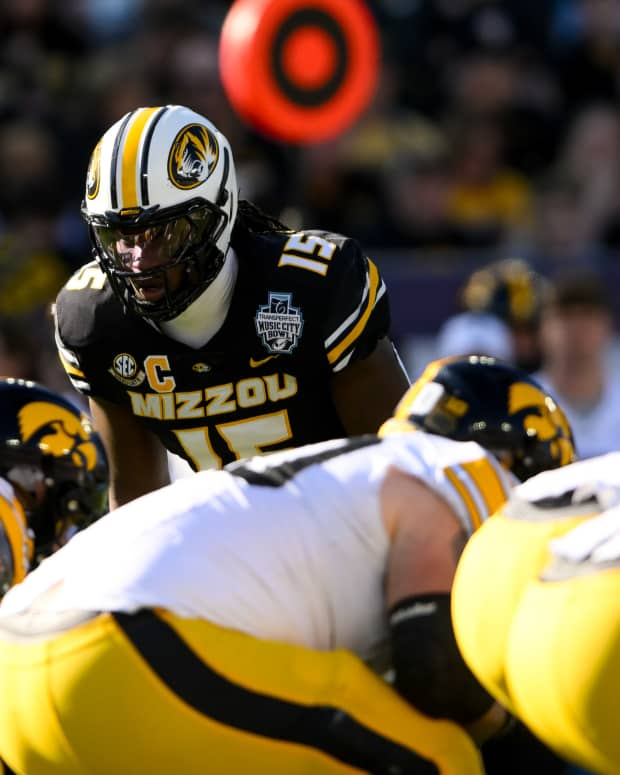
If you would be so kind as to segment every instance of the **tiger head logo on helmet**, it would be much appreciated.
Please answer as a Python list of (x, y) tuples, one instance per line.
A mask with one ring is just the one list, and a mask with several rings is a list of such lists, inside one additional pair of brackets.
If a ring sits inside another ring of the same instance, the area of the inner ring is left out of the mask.
[(182, 189), (194, 188), (204, 182), (216, 167), (219, 155), (219, 147), (215, 136), (206, 126), (199, 124), (192, 124), (183, 128), (178, 134), (173, 143), (169, 153), (168, 168), (169, 176), (174, 185)]

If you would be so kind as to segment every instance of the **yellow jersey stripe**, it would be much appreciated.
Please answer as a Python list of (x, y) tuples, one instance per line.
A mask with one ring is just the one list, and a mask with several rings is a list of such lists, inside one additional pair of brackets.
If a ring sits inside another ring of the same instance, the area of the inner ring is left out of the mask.
[(498, 508), (504, 504), (507, 499), (508, 495), (496, 471), (489, 460), (485, 458), (479, 458), (481, 459), (459, 464), (469, 475), (482, 496), (484, 502), (489, 516), (495, 512)]
[(328, 351), (328, 361), (331, 365), (336, 362), (350, 345), (354, 342), (363, 331), (370, 316), (373, 310), (379, 285), (379, 280), (380, 276), (377, 268), (371, 260), (367, 258), (369, 266), (369, 293), (366, 308), (357, 323), (348, 335), (335, 346), (332, 350)]
[(145, 125), (158, 108), (154, 107), (139, 110), (128, 127), (123, 145), (121, 168), (121, 190), (122, 194), (121, 205), (123, 209), (139, 207), (137, 192), (138, 164), (138, 152)]
[(447, 477), (459, 494), (469, 513), (472, 527), (475, 532), (482, 523), (482, 518), (479, 509), (466, 484), (458, 475), (454, 470), (450, 468), (443, 469)]
[(59, 353), (59, 358), (63, 367), (68, 374), (79, 377), (85, 378), (85, 374), (80, 370), (72, 365)]

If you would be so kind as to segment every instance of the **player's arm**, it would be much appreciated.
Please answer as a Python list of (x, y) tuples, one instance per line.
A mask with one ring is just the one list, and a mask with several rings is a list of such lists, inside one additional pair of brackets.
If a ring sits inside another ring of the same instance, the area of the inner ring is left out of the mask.
[(108, 455), (110, 479), (109, 506), (113, 509), (135, 498), (170, 483), (166, 450), (157, 437), (141, 425), (130, 412), (122, 407), (102, 399), (90, 397), (89, 402), (93, 423), (100, 435)]
[(347, 239), (332, 260), (332, 266), (327, 277), (329, 287), (323, 321), (326, 357), (332, 373), (331, 384), (332, 397), (342, 423), (348, 436), (377, 431), (379, 427), (392, 413), (396, 405), (409, 385), (409, 379), (394, 346), (389, 337), (390, 313), (387, 289), (377, 265), (364, 254), (356, 240)]
[(409, 380), (395, 349), (388, 337), (380, 339), (372, 353), (366, 358), (353, 362), (341, 371), (333, 374), (331, 385), (332, 396), (340, 418), (346, 432), (350, 436), (373, 432), (392, 414), (398, 402), (409, 386)]
[(509, 717), (478, 682), (465, 663), (458, 649), (452, 626), (450, 608), (450, 592), (458, 560), (467, 539), (462, 524), (449, 504), (417, 479), (400, 472), (390, 474), (388, 528), (393, 533), (386, 580), (386, 601), (389, 612), (395, 685), (400, 694), (419, 710), (432, 717), (450, 719), (465, 727), (479, 743), (502, 730)]
[[(59, 295), (54, 310), (56, 344), (60, 360), (72, 385), (79, 393), (88, 398), (93, 425), (99, 433), (108, 457), (110, 482), (109, 495), (109, 508), (113, 509), (139, 496), (169, 483), (168, 462), (166, 451), (159, 439), (140, 423), (128, 409), (97, 396), (96, 375), (101, 368), (98, 359), (91, 356), (89, 365), (85, 352), (96, 354), (96, 345), (92, 343), (86, 348), (82, 331), (84, 312), (90, 308), (86, 302), (76, 306), (78, 298), (75, 294), (84, 288), (84, 275), (90, 282), (103, 283), (105, 279), (96, 265), (88, 264), (73, 277)], [(94, 325), (90, 319), (90, 328)]]

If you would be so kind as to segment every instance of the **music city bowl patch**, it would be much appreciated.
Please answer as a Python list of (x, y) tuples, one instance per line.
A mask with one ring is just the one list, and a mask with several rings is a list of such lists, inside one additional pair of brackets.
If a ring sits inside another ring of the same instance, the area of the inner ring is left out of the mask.
[(139, 369), (136, 361), (130, 354), (124, 353), (120, 353), (114, 357), (112, 367), (108, 370), (110, 374), (123, 384), (127, 386), (134, 387), (142, 383), (146, 377), (145, 372)]
[(300, 308), (292, 306), (292, 293), (279, 293), (270, 291), (267, 304), (259, 306), (255, 319), (255, 325), (257, 333), (261, 338), (263, 344), (270, 353), (279, 354), (291, 353), (298, 343), (302, 333), (304, 322)]

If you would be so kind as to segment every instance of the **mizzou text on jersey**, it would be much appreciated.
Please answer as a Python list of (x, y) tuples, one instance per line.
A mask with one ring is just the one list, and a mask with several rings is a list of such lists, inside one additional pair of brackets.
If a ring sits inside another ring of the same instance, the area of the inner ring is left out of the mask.
[(355, 244), (343, 237), (322, 232), (304, 232), (293, 234), (254, 235), (241, 244), (234, 243), (241, 266), (230, 312), (222, 329), (204, 348), (193, 348), (166, 336), (145, 321), (124, 313), (97, 264), (88, 264), (69, 280), (56, 302), (57, 338), (62, 363), (74, 387), (80, 392), (123, 405), (157, 435), (168, 449), (186, 459), (195, 470), (218, 467), (239, 458), (345, 435), (329, 391), (329, 376), (369, 353), (388, 330), (389, 316), (385, 287), (374, 264), (362, 256)]

